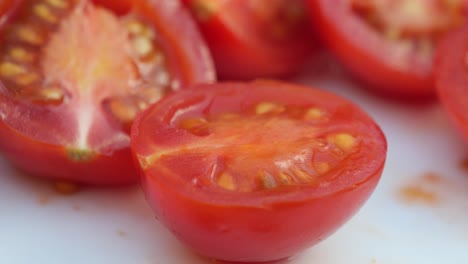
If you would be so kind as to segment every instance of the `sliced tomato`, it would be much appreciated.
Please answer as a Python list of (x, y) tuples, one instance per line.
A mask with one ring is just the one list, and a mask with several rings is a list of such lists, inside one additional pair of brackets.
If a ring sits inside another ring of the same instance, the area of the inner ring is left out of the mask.
[(339, 0), (335, 1), (319, 0), (307, 0), (312, 23), (319, 32), (331, 50), (352, 73), (367, 84), (372, 89), (388, 96), (411, 99), (432, 98), (436, 95), (433, 83), (433, 62), (434, 52), (441, 35), (457, 25), (464, 19), (466, 2), (462, 0), (449, 1), (441, 0)]
[(0, 21), (0, 128), (0, 147), (5, 157), (18, 167), (30, 173), (51, 178), (91, 184), (121, 184), (135, 182), (138, 178), (132, 160), (129, 147), (129, 129), (135, 115), (165, 94), (197, 82), (210, 82), (214, 80), (213, 67), (205, 45), (186, 9), (177, 1), (170, 0), (152, 1), (143, 0), (131, 1), (25, 0), (2, 1)]
[(465, 139), (468, 143), (468, 24), (465, 24), (464, 26), (448, 34), (443, 40), (439, 48), (435, 67), (436, 85), (439, 97), (447, 113), (454, 122)]
[(167, 96), (137, 117), (132, 129), (132, 151), (143, 175), (143, 189), (157, 217), (181, 240), (197, 252), (212, 258), (230, 261), (259, 262), (286, 258), (326, 238), (353, 215), (368, 198), (378, 182), (382, 172), (386, 155), (386, 140), (380, 129), (368, 115), (352, 103), (338, 96), (321, 90), (273, 81), (258, 81), (250, 83), (221, 83), (210, 85), (202, 85)]
[(313, 47), (312, 41), (308, 32), (308, 23), (304, 5), (302, 0), (248, 0), (244, 1), (226, 0), (221, 1), (203, 0), (183, 0), (192, 11), (208, 44), (213, 56), (219, 77), (225, 79), (249, 79), (261, 77), (285, 77), (297, 72), (306, 60)]

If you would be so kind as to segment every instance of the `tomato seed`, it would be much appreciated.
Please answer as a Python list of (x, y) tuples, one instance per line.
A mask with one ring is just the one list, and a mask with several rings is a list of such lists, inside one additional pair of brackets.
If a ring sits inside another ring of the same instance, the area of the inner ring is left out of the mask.
[(11, 49), (10, 48), (9, 55), (15, 60), (21, 62), (32, 62), (34, 59), (34, 55), (28, 51), (20, 47), (15, 47)]
[(15, 78), (14, 81), (17, 85), (22, 86), (28, 86), (33, 84), (39, 81), (40, 79), (40, 75), (34, 72), (29, 72), (22, 74)]
[(140, 110), (138, 105), (135, 100), (133, 100), (129, 98), (111, 98), (113, 99), (106, 100), (105, 103), (112, 114), (113, 116), (123, 123), (128, 123), (132, 122), (135, 117)]
[(148, 36), (148, 32), (150, 31), (146, 26), (141, 23), (137, 21), (128, 21), (126, 27), (127, 25), (127, 29), (131, 34), (136, 35)]
[(18, 65), (11, 62), (3, 62), (0, 66), (0, 74), (5, 77), (12, 77), (20, 74), (25, 72), (25, 70), (23, 67)]
[(47, 3), (53, 7), (58, 8), (59, 8), (63, 9), (68, 7), (68, 3), (66, 1), (62, 0), (46, 0)]
[(350, 134), (346, 133), (340, 133), (331, 137), (331, 142), (337, 146), (339, 148), (344, 151), (348, 151), (352, 149), (355, 145), (356, 141), (354, 137)]
[(225, 172), (224, 172), (218, 177), (217, 181), (218, 185), (224, 189), (232, 191), (236, 189), (235, 183), (233, 177), (229, 173)]
[(321, 119), (323, 116), (324, 118), (325, 113), (322, 109), (313, 107), (315, 108), (310, 108), (305, 112), (304, 117), (307, 120), (314, 120)]
[(202, 118), (192, 118), (188, 119), (185, 119), (181, 121), (179, 125), (182, 129), (186, 130), (192, 134), (194, 135), (201, 136), (206, 136), (210, 134), (211, 133), (210, 129), (209, 124), (206, 119)]
[(43, 4), (38, 4), (34, 6), (34, 12), (37, 16), (46, 21), (50, 23), (57, 23), (58, 19), (52, 12), (47, 5)]
[(313, 180), (311, 175), (304, 170), (303, 169), (295, 168), (293, 170), (294, 176), (302, 182), (307, 183), (312, 181)]
[(330, 169), (330, 165), (326, 162), (318, 162), (314, 164), (314, 168), (318, 174), (323, 174), (327, 173)]
[(264, 189), (271, 189), (277, 187), (277, 183), (274, 176), (267, 172), (261, 172), (258, 177), (260, 178), (261, 183), (261, 187)]
[(215, 1), (207, 0), (209, 1), (203, 0), (192, 1), (190, 7), (191, 9), (194, 13), (197, 20), (201, 21), (205, 21), (211, 18), (211, 17), (216, 11), (219, 7), (220, 3), (217, 2), (219, 1)]
[(285, 109), (286, 108), (282, 105), (276, 103), (268, 102), (264, 102), (257, 104), (255, 108), (255, 113), (258, 115), (266, 114), (271, 113), (280, 113), (284, 111)]
[(293, 178), (289, 175), (285, 173), (281, 172), (279, 174), (279, 178), (282, 184), (287, 185), (289, 185), (293, 183)]
[(139, 56), (140, 57), (145, 57), (149, 55), (153, 50), (153, 45), (152, 40), (148, 38), (143, 36), (140, 36), (133, 39), (133, 47)]
[(57, 87), (49, 87), (51, 88), (47, 88), (41, 89), (39, 93), (40, 97), (39, 101), (43, 103), (50, 103), (55, 104), (60, 103), (64, 100), (65, 94), (63, 90)]
[(29, 26), (19, 26), (16, 32), (21, 41), (25, 42), (25, 43), (38, 46), (44, 44), (45, 40), (37, 30)]

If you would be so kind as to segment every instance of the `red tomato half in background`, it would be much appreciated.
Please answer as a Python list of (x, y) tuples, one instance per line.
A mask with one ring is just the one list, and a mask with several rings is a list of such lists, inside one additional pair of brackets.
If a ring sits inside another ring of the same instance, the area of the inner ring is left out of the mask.
[(429, 98), (435, 96), (435, 89), (433, 83), (433, 64), (434, 50), (441, 35), (461, 22), (464, 18), (464, 7), (467, 3), (462, 0), (449, 1), (437, 0), (338, 0), (334, 1), (322, 0), (307, 0), (313, 25), (321, 35), (332, 51), (350, 71), (376, 91), (395, 97), (412, 99)]
[(183, 0), (192, 11), (208, 44), (213, 56), (219, 77), (225, 79), (249, 79), (263, 77), (285, 77), (297, 72), (307, 59), (313, 48), (305, 7), (302, 0), (247, 0), (243, 1), (229, 0), (218, 1), (206, 0)]
[(440, 101), (441, 101), (447, 112), (463, 135), (468, 143), (468, 23), (461, 28), (448, 34), (443, 40), (439, 48), (436, 63), (436, 85)]
[(386, 155), (386, 140), (380, 129), (369, 116), (351, 102), (325, 91), (272, 81), (259, 81), (245, 84), (231, 83), (205, 85), (171, 94), (146, 110), (135, 120), (132, 130), (132, 151), (143, 173), (143, 188), (149, 201), (157, 216), (179, 239), (201, 254), (213, 258), (231, 261), (260, 262), (286, 258), (326, 238), (354, 214), (368, 198), (378, 182), (382, 172)]
[(19, 0), (15, 1), (3, 1), (1, 5), (0, 38), (0, 147), (5, 157), (18, 167), (28, 172), (46, 177), (93, 184), (121, 184), (135, 182), (138, 178), (132, 162), (129, 146), (129, 128), (136, 114), (168, 92), (198, 82), (209, 82), (214, 80), (214, 73), (207, 49), (189, 15), (180, 3), (172, 0), (150, 1), (143, 0), (131, 1), (114, 1)]

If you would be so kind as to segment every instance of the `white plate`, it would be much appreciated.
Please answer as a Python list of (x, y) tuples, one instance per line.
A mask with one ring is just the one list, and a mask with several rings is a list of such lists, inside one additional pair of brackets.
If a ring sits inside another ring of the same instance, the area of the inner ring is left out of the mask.
[[(330, 65), (329, 59), (313, 64), (296, 81), (328, 89), (351, 99), (368, 111), (381, 126), (387, 136), (389, 148), (386, 166), (381, 182), (369, 201), (353, 219), (322, 243), (303, 252), (291, 260), (289, 264), (300, 264), (313, 263), (328, 264), (360, 263), (364, 264), (433, 263), (468, 263), (468, 171), (461, 168), (461, 162), (468, 157), (467, 147), (452, 127), (438, 104), (413, 106), (375, 97), (354, 83), (340, 71)], [(4, 161), (0, 159), (0, 263), (17, 264), (72, 264), (76, 263), (97, 264), (128, 264), (183, 263), (206, 264), (215, 262), (195, 255), (178, 242), (163, 226), (154, 219), (138, 187), (115, 189), (87, 189), (70, 196), (58, 195), (47, 182), (23, 175), (13, 169)], [(402, 190), (412, 190), (413, 194), (419, 192), (423, 198), (402, 195)]]

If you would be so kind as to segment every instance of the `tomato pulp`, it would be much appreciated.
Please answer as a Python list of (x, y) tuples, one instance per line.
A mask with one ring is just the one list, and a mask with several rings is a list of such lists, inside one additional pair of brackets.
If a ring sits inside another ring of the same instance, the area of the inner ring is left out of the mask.
[(368, 198), (378, 182), (382, 172), (386, 155), (386, 140), (380, 129), (369, 116), (354, 104), (338, 96), (321, 90), (273, 81), (257, 81), (250, 83), (222, 83), (200, 86), (175, 93), (166, 97), (139, 115), (132, 128), (132, 152), (141, 169), (143, 186), (146, 196), (156, 215), (179, 239), (201, 254), (213, 258), (230, 261), (261, 262), (286, 258), (326, 238), (354, 214)]
[(223, 1), (201, 0), (184, 0), (196, 19), (212, 53), (219, 77), (223, 79), (249, 79), (263, 77), (285, 77), (296, 73), (309, 57), (315, 47), (314, 41), (310, 32), (303, 0), (251, 0), (239, 1), (231, 0)]
[(207, 50), (188, 13), (178, 1), (138, 1), (19, 0), (2, 2), (0, 22), (0, 128), (0, 147), (5, 157), (18, 167), (30, 173), (50, 178), (93, 184), (121, 184), (135, 182), (138, 178), (133, 164), (129, 147), (129, 129), (135, 115), (167, 93), (197, 82), (209, 82), (214, 80), (212, 65)]
[(330, 49), (354, 75), (369, 85), (373, 90), (393, 97), (411, 99), (427, 99), (435, 97), (435, 90), (433, 82), (433, 63), (434, 51), (441, 36), (461, 23), (466, 13), (466, 1), (462, 0), (449, 1), (435, 0), (378, 0), (374, 1), (364, 0), (339, 0), (335, 1), (319, 0), (307, 0), (309, 11), (313, 26), (318, 30)]
[(464, 25), (463, 27), (454, 31), (449, 33), (443, 40), (439, 48), (437, 55), (435, 75), (436, 77), (436, 85), (439, 97), (446, 111), (464, 137), (466, 142), (468, 142), (468, 25)]

